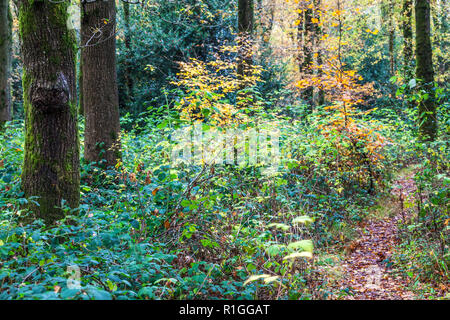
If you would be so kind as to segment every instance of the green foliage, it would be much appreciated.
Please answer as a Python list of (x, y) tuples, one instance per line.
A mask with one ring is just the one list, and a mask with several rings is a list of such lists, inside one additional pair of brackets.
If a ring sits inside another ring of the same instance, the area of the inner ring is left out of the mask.
[[(292, 80), (292, 63), (285, 53), (268, 40), (254, 56), (254, 66), (260, 71), (247, 93), (251, 96), (244, 110), (246, 121), (222, 121), (216, 128), (213, 120), (226, 114), (216, 107), (222, 104), (230, 110), (237, 108), (238, 85), (232, 83), (236, 78), (226, 65), (236, 59), (237, 47), (233, 47), (236, 13), (235, 2), (182, 0), (172, 1), (160, 0), (130, 7), (129, 31), (125, 25), (123, 7), (118, 8), (118, 72), (123, 131), (121, 135), (122, 163), (106, 170), (81, 161), (81, 205), (74, 210), (60, 203), (66, 217), (51, 228), (38, 219), (27, 225), (24, 218), (30, 214), (23, 206), (29, 202), (38, 203), (36, 198), (24, 198), (20, 185), (24, 143), (22, 120), (11, 122), (0, 137), (0, 299), (322, 299), (334, 288), (326, 288), (328, 279), (320, 279), (319, 267), (336, 263), (327, 253), (341, 250), (356, 235), (355, 225), (365, 219), (371, 208), (390, 189), (393, 176), (400, 169), (413, 166), (417, 191), (403, 202), (410, 215), (399, 223), (401, 241), (391, 263), (416, 286), (422, 281), (446, 282), (449, 276), (448, 152), (449, 116), (448, 91), (436, 84), (434, 92), (439, 105), (437, 114), (441, 129), (436, 143), (422, 144), (418, 139), (419, 115), (415, 104), (428, 98), (427, 93), (416, 90), (417, 80), (392, 78), (389, 69), (387, 38), (375, 31), (375, 6), (367, 6), (371, 16), (346, 16), (350, 27), (345, 33), (348, 50), (342, 61), (346, 66), (341, 75), (357, 69), (364, 79), (354, 78), (350, 84), (358, 87), (373, 82), (378, 91), (363, 95), (364, 105), (355, 102), (350, 110), (331, 100), (311, 111), (311, 106), (304, 104), (286, 84)], [(252, 165), (175, 163), (171, 160), (175, 131), (190, 125), (179, 109), (201, 107), (202, 129), (214, 131), (229, 127), (243, 129), (278, 129), (280, 133), (280, 161), (276, 171), (267, 176), (261, 163)], [(196, 72), (186, 72), (184, 80), (179, 76), (183, 65), (192, 71), (193, 64), (214, 70), (195, 77)], [(14, 61), (13, 90), (20, 93), (17, 71), (21, 69), (17, 57)], [(224, 43), (236, 49), (232, 54), (219, 50)], [(193, 80), (207, 85), (185, 90)], [(390, 91), (397, 88), (397, 97), (379, 95)], [(127, 90), (127, 77), (132, 77), (132, 93)], [(396, 53), (401, 45), (397, 40), (393, 45)], [(367, 28), (371, 31), (363, 34), (355, 31)], [(79, 273), (80, 286), (73, 286)], [(15, 108), (20, 108), (20, 101), (15, 100)]]
[[(132, 113), (135, 117), (150, 106), (158, 106), (166, 102), (163, 93), (164, 88), (169, 90), (174, 87), (169, 83), (179, 70), (177, 62), (186, 61), (190, 58), (199, 58), (204, 61), (214, 53), (216, 47), (220, 45), (224, 40), (231, 40), (235, 22), (234, 3), (215, 0), (209, 1), (186, 0), (170, 1), (163, 1), (157, 0), (142, 6), (130, 5), (130, 27), (128, 36), (130, 37), (130, 51), (126, 47), (125, 38), (127, 30), (125, 24), (122, 6), (119, 7), (118, 18), (118, 25), (121, 31), (118, 43), (118, 63), (119, 95), (122, 111)], [(131, 97), (127, 97), (125, 74), (127, 67), (133, 80), (134, 88)], [(131, 98), (131, 103), (127, 103), (127, 98)]]
[(407, 200), (406, 205), (407, 209), (411, 210), (413, 215), (409, 221), (403, 221), (402, 228), (403, 241), (397, 256), (398, 261), (405, 267), (405, 273), (415, 281), (419, 280), (426, 281), (432, 280), (438, 283), (448, 281), (450, 275), (449, 270), (450, 264), (449, 243), (449, 224), (450, 220), (448, 199), (450, 195), (450, 178), (448, 174), (448, 165), (449, 153), (448, 144), (442, 140), (427, 145), (415, 144), (415, 151), (423, 160), (416, 166), (414, 179), (417, 188), (412, 198)]
[[(230, 165), (207, 167), (196, 165), (174, 166), (170, 161), (171, 141), (168, 136), (182, 123), (170, 114), (158, 123), (150, 115), (143, 124), (122, 133), (123, 163), (106, 171), (91, 164), (82, 165), (81, 206), (73, 211), (62, 204), (67, 217), (54, 227), (48, 228), (39, 219), (25, 226), (19, 219), (27, 214), (20, 205), (36, 199), (23, 199), (18, 186), (23, 145), (22, 126), (20, 122), (9, 127), (1, 137), (0, 196), (1, 215), (0, 232), (2, 263), (0, 297), (7, 299), (110, 299), (221, 298), (310, 298), (308, 261), (298, 265), (296, 261), (304, 259), (302, 249), (309, 253), (311, 245), (318, 248), (341, 241), (340, 237), (329, 232), (336, 223), (357, 219), (370, 200), (363, 189), (353, 188), (342, 190), (342, 181), (352, 177), (329, 169), (330, 145), (320, 131), (305, 126), (300, 122), (277, 121), (277, 126), (282, 130), (281, 147), (286, 157), (282, 157), (278, 174), (269, 177), (262, 174), (260, 165), (236, 167)], [(283, 285), (290, 289), (279, 292), (272, 281), (260, 285), (255, 282), (243, 285), (250, 275), (263, 272), (268, 270), (281, 276)], [(81, 289), (67, 288), (68, 268), (73, 265), (80, 267)]]

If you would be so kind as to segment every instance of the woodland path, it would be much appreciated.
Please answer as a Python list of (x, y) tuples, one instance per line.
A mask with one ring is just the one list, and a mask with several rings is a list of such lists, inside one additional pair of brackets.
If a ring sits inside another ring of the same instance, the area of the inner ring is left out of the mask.
[[(338, 285), (340, 292), (346, 292), (349, 294), (343, 299), (354, 300), (409, 300), (414, 299), (414, 294), (406, 288), (407, 284), (405, 280), (400, 276), (393, 273), (388, 266), (390, 265), (390, 256), (397, 242), (397, 222), (405, 218), (406, 213), (404, 212), (401, 198), (405, 199), (411, 195), (415, 189), (415, 185), (412, 179), (412, 174), (406, 174), (398, 178), (392, 191), (394, 197), (398, 203), (395, 207), (394, 212), (390, 215), (387, 213), (382, 214), (381, 218), (374, 219), (370, 219), (360, 226), (358, 230), (359, 237), (347, 250), (347, 254), (341, 266), (343, 271), (343, 276)], [(380, 210), (388, 211), (387, 206)]]

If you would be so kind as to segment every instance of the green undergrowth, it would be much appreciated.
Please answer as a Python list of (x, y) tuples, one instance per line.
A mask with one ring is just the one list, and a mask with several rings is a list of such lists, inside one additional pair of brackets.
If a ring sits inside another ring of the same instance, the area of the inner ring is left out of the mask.
[[(0, 299), (309, 299), (326, 298), (330, 292), (326, 279), (321, 279), (317, 265), (339, 264), (339, 253), (331, 252), (355, 237), (354, 226), (365, 218), (389, 186), (392, 176), (391, 172), (408, 160), (412, 152), (402, 152), (398, 146), (387, 144), (377, 165), (375, 189), (369, 193), (367, 171), (361, 166), (357, 170), (351, 165), (340, 167), (336, 162), (340, 154), (333, 148), (334, 142), (323, 136), (319, 129), (297, 121), (277, 120), (280, 129), (281, 160), (277, 172), (269, 176), (263, 174), (260, 165), (245, 166), (223, 165), (207, 166), (187, 164), (175, 166), (170, 160), (172, 124), (144, 118), (140, 126), (130, 126), (128, 118), (123, 118), (123, 126), (132, 128), (122, 132), (122, 162), (106, 171), (92, 164), (83, 164), (81, 175), (81, 206), (73, 210), (61, 203), (67, 217), (53, 226), (46, 226), (40, 219), (25, 225), (20, 218), (28, 214), (23, 205), (36, 199), (25, 199), (20, 189), (20, 178), (23, 153), (23, 125), (20, 121), (10, 125), (0, 138)], [(388, 122), (383, 132), (395, 142), (397, 131)], [(406, 139), (405, 133), (398, 138)]]

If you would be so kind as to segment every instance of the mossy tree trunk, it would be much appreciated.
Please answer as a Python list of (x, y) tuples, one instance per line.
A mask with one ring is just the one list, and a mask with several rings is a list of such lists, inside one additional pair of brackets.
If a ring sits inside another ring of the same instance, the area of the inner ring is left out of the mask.
[(23, 57), (23, 77), (25, 125), (25, 149), (22, 179), (22, 187), (26, 197), (38, 196), (39, 206), (29, 204), (35, 216), (42, 218), (49, 224), (63, 217), (64, 213), (61, 209), (62, 200), (66, 200), (66, 204), (73, 208), (78, 206), (80, 197), (79, 188), (80, 181), (79, 166), (79, 146), (77, 122), (75, 61), (75, 34), (68, 30), (66, 22), (68, 17), (67, 10), (69, 2), (52, 2), (48, 0), (16, 0), (19, 13), (19, 29), (21, 40), (21, 50)]
[(437, 135), (438, 125), (436, 115), (436, 105), (434, 89), (434, 75), (432, 55), (430, 23), (430, 0), (416, 0), (415, 5), (416, 33), (416, 77), (419, 82), (419, 89), (425, 92), (424, 99), (420, 101), (418, 106), (419, 112), (419, 133), (423, 141), (434, 141)]
[(81, 5), (81, 39), (82, 93), (85, 122), (85, 161), (94, 162), (104, 167), (114, 166), (120, 158), (120, 144), (119, 135), (120, 131), (119, 116), (119, 105), (116, 66), (116, 5), (114, 0), (99, 0), (95, 1), (83, 1)]
[(10, 81), (12, 38), (12, 19), (9, 7), (9, 0), (0, 0), (0, 131), (6, 121), (10, 121), (12, 116), (11, 107), (11, 90)]
[(412, 64), (413, 64), (413, 41), (412, 18), (412, 11), (413, 7), (412, 4), (412, 0), (403, 0), (402, 13), (402, 29), (404, 46), (403, 49), (403, 73), (406, 81), (411, 80), (414, 76)]

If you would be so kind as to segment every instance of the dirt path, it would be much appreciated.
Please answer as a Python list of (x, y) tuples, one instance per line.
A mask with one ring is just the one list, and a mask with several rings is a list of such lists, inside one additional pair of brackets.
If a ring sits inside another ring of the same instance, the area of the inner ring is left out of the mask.
[(414, 299), (414, 294), (406, 289), (407, 284), (401, 277), (394, 274), (390, 269), (390, 257), (393, 249), (397, 241), (397, 221), (404, 218), (400, 198), (401, 193), (405, 199), (414, 191), (415, 186), (410, 174), (397, 179), (395, 187), (392, 192), (395, 199), (399, 199), (398, 207), (392, 216), (383, 215), (382, 218), (369, 220), (365, 225), (359, 228), (357, 241), (353, 242), (347, 249), (347, 254), (341, 266), (343, 271), (343, 276), (339, 284), (338, 291), (349, 293), (344, 299), (367, 300), (403, 300)]

